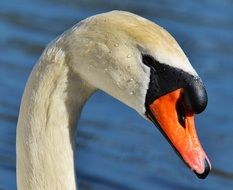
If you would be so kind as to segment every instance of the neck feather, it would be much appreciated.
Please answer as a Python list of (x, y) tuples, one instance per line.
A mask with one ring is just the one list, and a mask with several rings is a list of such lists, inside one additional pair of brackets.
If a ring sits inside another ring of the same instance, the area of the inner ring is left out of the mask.
[(56, 47), (47, 49), (33, 70), (26, 86), (21, 105), (17, 130), (17, 181), (18, 189), (29, 190), (27, 189), (40, 190), (49, 190), (53, 189), (70, 190), (76, 189), (75, 171), (74, 162), (74, 140), (75, 128), (83, 105), (94, 90), (76, 74), (71, 69), (66, 62), (65, 53), (60, 49)]

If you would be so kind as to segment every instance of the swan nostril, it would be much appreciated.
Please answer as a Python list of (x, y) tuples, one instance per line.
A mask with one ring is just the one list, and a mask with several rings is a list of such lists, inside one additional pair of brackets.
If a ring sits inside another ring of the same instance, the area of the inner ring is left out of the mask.
[(176, 104), (176, 108), (177, 112), (178, 120), (181, 125), (181, 126), (185, 128), (185, 119), (186, 121), (185, 109), (181, 101), (182, 100), (178, 100)]

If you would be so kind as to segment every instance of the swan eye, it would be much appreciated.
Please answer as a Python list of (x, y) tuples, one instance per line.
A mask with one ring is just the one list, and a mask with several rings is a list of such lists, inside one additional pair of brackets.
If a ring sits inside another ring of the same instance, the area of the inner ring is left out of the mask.
[(153, 56), (145, 54), (142, 54), (142, 60), (144, 64), (150, 67), (153, 67), (155, 65), (153, 64), (160, 63), (154, 59)]

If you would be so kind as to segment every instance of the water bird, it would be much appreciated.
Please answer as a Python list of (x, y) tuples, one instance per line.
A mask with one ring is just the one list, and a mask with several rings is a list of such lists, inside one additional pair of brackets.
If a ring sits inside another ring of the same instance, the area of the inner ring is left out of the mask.
[(207, 104), (207, 94), (202, 81), (190, 63), (188, 59), (176, 41), (165, 29), (146, 19), (129, 12), (117, 11), (112, 11), (87, 18), (65, 32), (49, 44), (33, 69), (27, 82), (22, 99), (17, 127), (17, 140), (16, 144), (17, 158), (17, 185), (19, 190), (49, 190), (53, 189), (70, 190), (77, 190), (74, 162), (74, 154), (75, 148), (74, 143), (75, 129), (83, 106), (90, 96), (98, 90), (102, 90), (132, 108), (143, 117), (155, 124), (187, 166), (200, 178), (206, 178), (211, 168), (210, 163), (198, 139), (194, 123), (194, 115), (202, 112)]

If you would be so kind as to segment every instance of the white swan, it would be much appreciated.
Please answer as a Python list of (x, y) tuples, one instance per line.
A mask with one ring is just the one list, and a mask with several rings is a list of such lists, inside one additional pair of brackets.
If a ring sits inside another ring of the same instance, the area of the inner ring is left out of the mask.
[(193, 118), (194, 114), (203, 111), (207, 102), (206, 92), (200, 79), (177, 43), (167, 31), (155, 24), (141, 17), (130, 13), (119, 11), (115, 11), (88, 18), (67, 31), (48, 46), (33, 70), (27, 83), (21, 104), (17, 130), (17, 185), (19, 190), (77, 190), (75, 175), (74, 158), (74, 131), (82, 108), (87, 99), (98, 89), (102, 90), (128, 105), (144, 117), (149, 119), (155, 123), (187, 165), (201, 178), (205, 178), (210, 169), (209, 161), (202, 148), (196, 135)]

